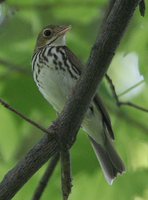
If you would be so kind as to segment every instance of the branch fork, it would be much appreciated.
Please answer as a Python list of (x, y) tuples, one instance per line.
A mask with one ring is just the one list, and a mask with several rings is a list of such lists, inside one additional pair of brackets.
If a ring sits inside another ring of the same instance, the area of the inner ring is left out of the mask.
[[(55, 123), (57, 125), (54, 127), (48, 127), (48, 133), (52, 132), (57, 135), (61, 133), (61, 137), (64, 137), (64, 134), (70, 133), (71, 138), (75, 138), (79, 129), (85, 113), (96, 90), (107, 70), (115, 52), (125, 31), (128, 24), (136, 8), (139, 4), (140, 0), (116, 0), (105, 22), (102, 26), (102, 31), (100, 35), (98, 35), (95, 44), (92, 49), (88, 64), (83, 74), (80, 79), (76, 85), (75, 91), (75, 95), (71, 95), (64, 109)], [(26, 155), (24, 159), (23, 159), (4, 176), (4, 178), (0, 184), (0, 200), (8, 200), (12, 198), (21, 188), (33, 175), (38, 170), (54, 155), (58, 153), (60, 149), (59, 145), (54, 136), (50, 134), (45, 134), (41, 139)], [(70, 172), (68, 163), (70, 160), (69, 155), (69, 151), (63, 152), (67, 155), (63, 158), (67, 158), (64, 165), (68, 165), (68, 176), (64, 180), (65, 183), (68, 180), (67, 188), (63, 188), (63, 197), (68, 199), (67, 195), (72, 188), (68, 186), (71, 181), (69, 177)], [(63, 172), (67, 170), (64, 168)]]

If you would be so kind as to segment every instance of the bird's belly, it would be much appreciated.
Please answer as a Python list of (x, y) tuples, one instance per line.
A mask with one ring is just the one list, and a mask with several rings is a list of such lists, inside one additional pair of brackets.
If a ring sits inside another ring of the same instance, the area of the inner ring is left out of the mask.
[(53, 68), (48, 68), (46, 67), (41, 70), (38, 80), (39, 79), (41, 83), (41, 87), (39, 87), (40, 92), (43, 94), (46, 99), (54, 108), (57, 112), (60, 112), (64, 106), (65, 103), (70, 93), (76, 82), (75, 80), (71, 78), (69, 73), (67, 71), (57, 70)]
[[(42, 68), (40, 73), (38, 77), (39, 83), (40, 81), (40, 86), (38, 85), (40, 91), (48, 102), (52, 105), (57, 112), (61, 112), (70, 93), (75, 85), (77, 80), (73, 79), (67, 71), (63, 71), (57, 70), (53, 68), (43, 67), (45, 68)], [(92, 103), (93, 109), (93, 113), (89, 108), (87, 111), (84, 119), (82, 124), (82, 128), (96, 141), (100, 142), (101, 144), (103, 140), (102, 137), (102, 130), (103, 126), (102, 125), (102, 121), (100, 113), (94, 104), (95, 103)]]

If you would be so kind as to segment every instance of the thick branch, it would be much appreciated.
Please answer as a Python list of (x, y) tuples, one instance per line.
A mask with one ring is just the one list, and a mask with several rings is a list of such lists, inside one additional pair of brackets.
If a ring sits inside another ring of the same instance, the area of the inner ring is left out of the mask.
[(68, 198), (71, 192), (72, 185), (71, 166), (70, 157), (70, 153), (68, 149), (64, 149), (66, 150), (61, 151), (61, 178), (62, 188), (63, 200), (68, 200)]
[(47, 136), (47, 133), (40, 141), (40, 142), (33, 147), (28, 153), (23, 160), (22, 160), (10, 171), (7, 174), (0, 185), (0, 199), (3, 200), (10, 200), (16, 193), (29, 179), (33, 174), (55, 154), (55, 152), (58, 152), (58, 147), (57, 143), (53, 137), (54, 136)]
[[(92, 98), (96, 90), (98, 85), (101, 81), (105, 74), (108, 68), (117, 47), (121, 39), (129, 21), (133, 14), (135, 9), (139, 2), (139, 0), (117, 0), (115, 3), (113, 8), (103, 27), (101, 35), (97, 39), (92, 49), (88, 65), (80, 80), (76, 86), (65, 107), (64, 110), (54, 124), (49, 129), (50, 132), (54, 132), (56, 134), (60, 133), (62, 137), (65, 133), (70, 135), (70, 138), (75, 138), (76, 134), (80, 127), (82, 120)], [(49, 136), (45, 135), (29, 152), (24, 159), (7, 174), (0, 185), (0, 200), (11, 199), (17, 192), (37, 170), (54, 154), (59, 150), (58, 145), (53, 136)]]
[(113, 7), (116, 0), (109, 0), (109, 3), (107, 8), (106, 11), (104, 18), (102, 21), (102, 26), (103, 26), (111, 11)]

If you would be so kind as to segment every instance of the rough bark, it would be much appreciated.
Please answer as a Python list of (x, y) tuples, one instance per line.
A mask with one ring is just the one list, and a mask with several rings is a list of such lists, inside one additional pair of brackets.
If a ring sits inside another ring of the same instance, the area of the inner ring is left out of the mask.
[[(99, 84), (104, 76), (115, 53), (115, 51), (132, 16), (136, 7), (140, 1), (138, 0), (116, 0), (112, 9), (105, 22), (101, 32), (100, 36), (98, 35), (97, 39), (92, 49), (89, 60), (88, 64), (85, 71), (81, 77), (68, 101), (59, 117), (48, 130), (56, 135), (61, 135), (61, 137), (67, 135), (66, 139), (69, 143), (69, 139), (75, 138), (77, 133), (79, 129), (85, 113), (94, 94)], [(52, 134), (44, 136), (27, 154), (24, 159), (17, 164), (4, 178), (0, 185), (0, 200), (8, 200), (12, 198), (19, 190), (31, 177), (44, 163), (48, 161), (51, 156), (59, 151), (58, 142)]]

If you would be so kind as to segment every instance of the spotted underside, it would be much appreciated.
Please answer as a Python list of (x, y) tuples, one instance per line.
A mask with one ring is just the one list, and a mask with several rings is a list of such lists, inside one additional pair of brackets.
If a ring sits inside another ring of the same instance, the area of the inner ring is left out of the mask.
[[(42, 44), (38, 37), (37, 43), (33, 57), (32, 61), (33, 75), (35, 81), (40, 91), (48, 102), (52, 105), (57, 112), (61, 112), (67, 100), (70, 93), (72, 93), (74, 87), (82, 72), (85, 68), (73, 53), (65, 46), (62, 44), (65, 44), (64, 36), (59, 36), (57, 40), (53, 42), (51, 43), (50, 39), (53, 41), (52, 37), (46, 41), (49, 42), (43, 47), (38, 46), (38, 44)], [(99, 161), (104, 173), (105, 177), (110, 185), (119, 173), (121, 174), (125, 169), (124, 164), (115, 150), (113, 145), (113, 141), (114, 137), (110, 119), (108, 114), (99, 96), (95, 95), (86, 113), (82, 124), (82, 128), (87, 132), (91, 142), (93, 148)], [(40, 35), (42, 40), (42, 31)], [(51, 28), (51, 26), (48, 27)]]
[[(36, 53), (34, 54), (32, 62), (33, 70), (33, 76), (36, 83), (40, 91), (48, 102), (52, 105), (57, 112), (59, 112), (62, 110), (65, 103), (69, 95), (76, 83), (79, 78), (81, 73), (70, 61), (67, 57), (66, 50), (65, 52), (65, 47), (50, 47), (46, 46), (48, 47), (42, 49)], [(103, 128), (100, 113), (97, 108), (96, 109), (95, 103), (92, 103), (89, 108), (88, 110), (85, 118), (82, 125), (83, 129), (92, 137), (101, 144), (104, 141), (103, 136), (104, 138), (103, 134), (98, 134), (98, 130), (102, 129)]]

